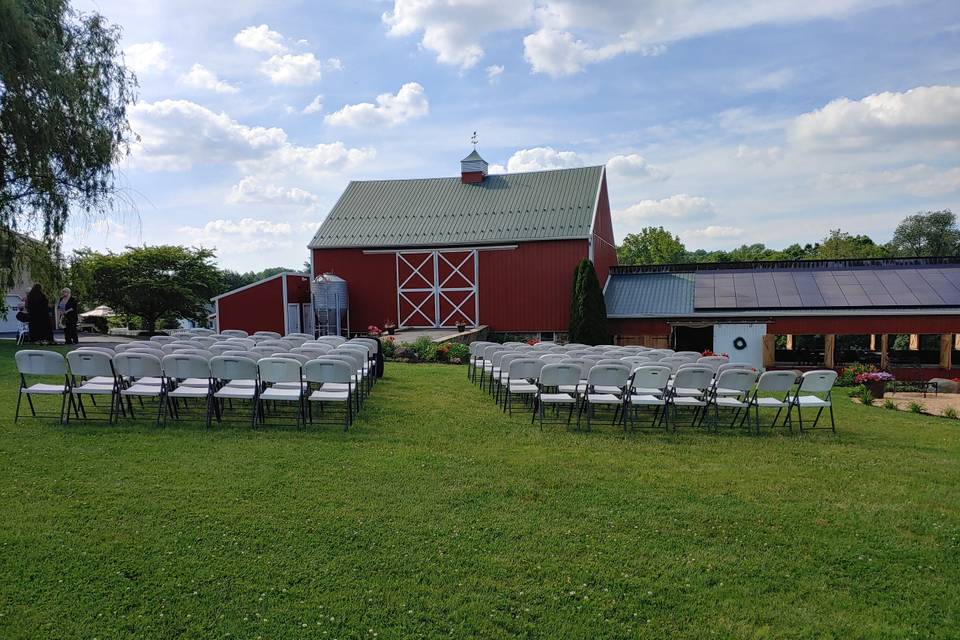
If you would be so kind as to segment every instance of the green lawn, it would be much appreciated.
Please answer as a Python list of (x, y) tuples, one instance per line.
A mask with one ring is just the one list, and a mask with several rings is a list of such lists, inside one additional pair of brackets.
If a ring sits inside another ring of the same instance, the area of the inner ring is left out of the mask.
[(329, 426), (312, 430), (228, 428), (208, 430), (194, 424), (57, 425), (51, 421), (12, 420), (17, 386), (11, 346), (2, 346), (0, 361), (0, 638), (402, 638), (410, 637), (957, 638), (960, 627), (960, 422), (859, 406), (838, 396), (839, 432), (795, 436), (689, 433), (624, 435), (607, 426), (590, 433), (573, 433), (555, 425), (541, 433), (526, 417), (507, 418), (452, 365), (392, 365), (350, 433)]

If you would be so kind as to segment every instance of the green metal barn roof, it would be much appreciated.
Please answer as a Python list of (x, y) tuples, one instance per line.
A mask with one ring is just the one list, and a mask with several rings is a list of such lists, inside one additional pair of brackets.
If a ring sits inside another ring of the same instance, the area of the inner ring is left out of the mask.
[(309, 248), (436, 246), (441, 245), (485, 244), (556, 239), (587, 239), (590, 234), (603, 166), (488, 176), (478, 184), (462, 184), (460, 177), (398, 180), (354, 181), (350, 183), (309, 244)]

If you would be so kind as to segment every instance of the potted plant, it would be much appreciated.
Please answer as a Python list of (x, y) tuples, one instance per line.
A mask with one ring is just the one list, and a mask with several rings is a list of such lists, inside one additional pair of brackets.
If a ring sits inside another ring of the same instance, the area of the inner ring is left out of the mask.
[(856, 384), (861, 384), (869, 390), (873, 398), (880, 399), (884, 397), (886, 384), (888, 382), (894, 381), (894, 376), (888, 372), (878, 371), (880, 372), (866, 372), (856, 375), (854, 380)]
[(370, 325), (367, 330), (370, 337), (376, 338), (380, 336), (381, 330), (375, 325)]
[(457, 331), (458, 333), (462, 333), (466, 331), (466, 326), (467, 326), (465, 322), (461, 320), (462, 321), (457, 321), (456, 326)]
[(394, 335), (396, 330), (396, 325), (392, 321), (388, 319), (384, 323), (383, 327), (388, 335)]

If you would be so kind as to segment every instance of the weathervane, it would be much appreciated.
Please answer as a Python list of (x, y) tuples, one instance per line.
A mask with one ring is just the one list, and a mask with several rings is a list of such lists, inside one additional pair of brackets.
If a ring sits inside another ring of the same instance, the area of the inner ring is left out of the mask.
[(470, 139), (475, 151), (478, 143), (478, 136), (476, 131), (474, 131), (472, 136), (471, 137), (471, 141)]

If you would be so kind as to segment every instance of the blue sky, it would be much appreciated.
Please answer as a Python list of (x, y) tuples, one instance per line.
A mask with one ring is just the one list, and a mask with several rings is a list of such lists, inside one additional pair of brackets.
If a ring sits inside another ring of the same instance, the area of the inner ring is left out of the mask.
[(960, 9), (957, 2), (657, 0), (366, 0), (310, 2), (82, 0), (77, 8), (98, 11), (122, 27), (126, 60), (137, 72), (141, 89), (130, 119), (141, 140), (118, 169), (125, 196), (115, 212), (100, 218), (76, 218), (64, 246), (119, 249), (128, 244), (178, 243), (214, 248), (222, 266), (242, 270), (301, 265), (308, 255), (304, 246), (350, 179), (456, 175), (474, 129), (479, 132), (481, 154), (500, 172), (607, 163), (616, 237), (659, 224), (680, 235), (689, 248), (726, 248), (759, 241), (775, 247), (818, 240), (836, 227), (887, 241), (900, 218), (919, 209), (960, 208)]

